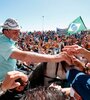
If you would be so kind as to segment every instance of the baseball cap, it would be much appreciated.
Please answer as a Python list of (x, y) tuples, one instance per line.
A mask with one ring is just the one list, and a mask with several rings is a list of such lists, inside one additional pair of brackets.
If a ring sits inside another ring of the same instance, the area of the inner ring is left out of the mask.
[(0, 26), (4, 29), (19, 30), (20, 30), (20, 28), (17, 21), (15, 19), (9, 18), (4, 22), (4, 24)]

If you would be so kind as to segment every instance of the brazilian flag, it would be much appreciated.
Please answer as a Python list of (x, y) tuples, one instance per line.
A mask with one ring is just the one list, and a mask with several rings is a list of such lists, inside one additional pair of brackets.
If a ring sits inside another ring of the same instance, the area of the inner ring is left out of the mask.
[(80, 15), (79, 17), (74, 20), (69, 26), (67, 31), (67, 35), (70, 35), (75, 34), (82, 31), (87, 30), (87, 29)]

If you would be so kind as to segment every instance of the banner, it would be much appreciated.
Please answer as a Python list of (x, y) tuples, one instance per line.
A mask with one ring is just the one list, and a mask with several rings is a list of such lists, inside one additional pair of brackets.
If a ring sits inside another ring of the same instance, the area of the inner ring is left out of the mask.
[(67, 28), (61, 29), (62, 28), (57, 28), (56, 30), (57, 34), (62, 35), (68, 34), (67, 33)]
[(79, 17), (74, 20), (69, 26), (67, 32), (68, 35), (70, 35), (83, 31), (87, 29), (80, 15)]

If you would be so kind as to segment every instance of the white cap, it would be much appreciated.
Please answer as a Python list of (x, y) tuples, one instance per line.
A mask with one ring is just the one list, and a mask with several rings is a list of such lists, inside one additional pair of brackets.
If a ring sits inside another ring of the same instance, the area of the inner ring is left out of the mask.
[(4, 24), (0, 26), (4, 29), (19, 30), (20, 30), (20, 28), (17, 21), (15, 19), (9, 18), (4, 22)]

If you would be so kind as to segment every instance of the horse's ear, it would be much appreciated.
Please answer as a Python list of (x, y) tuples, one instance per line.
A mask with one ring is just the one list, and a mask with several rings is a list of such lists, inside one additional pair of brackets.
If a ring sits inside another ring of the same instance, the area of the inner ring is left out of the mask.
[(43, 62), (42, 65), (44, 69), (45, 70), (46, 70), (47, 64), (47, 62)]

